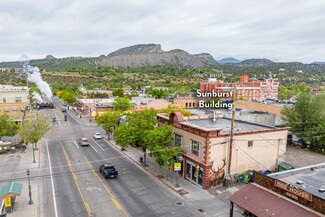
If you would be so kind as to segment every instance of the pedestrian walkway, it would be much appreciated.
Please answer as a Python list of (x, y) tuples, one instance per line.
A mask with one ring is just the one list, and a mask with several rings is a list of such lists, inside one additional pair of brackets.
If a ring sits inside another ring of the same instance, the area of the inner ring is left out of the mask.
[[(41, 212), (41, 183), (36, 179), (32, 179), (33, 176), (37, 176), (39, 172), (40, 162), (40, 149), (34, 151), (35, 153), (35, 159), (36, 163), (33, 163), (32, 145), (28, 145), (24, 153), (19, 150), (15, 153), (11, 154), (6, 154), (0, 155), (0, 163), (1, 167), (0, 180), (0, 188), (7, 184), (11, 182), (17, 182), (23, 184), (21, 195), (16, 197), (15, 203), (13, 205), (13, 212), (6, 215), (9, 217), (16, 217), (27, 216), (34, 217), (42, 216), (40, 212)], [(27, 169), (31, 170), (30, 171), (31, 185), (31, 190), (32, 194), (31, 196), (33, 203), (32, 205), (29, 205), (30, 198), (29, 197), (28, 181), (27, 176)], [(3, 198), (1, 198), (1, 204)]]
[[(178, 181), (179, 187), (175, 187), (176, 181), (176, 172), (169, 170), (165, 168), (161, 168), (155, 161), (154, 157), (147, 157), (147, 162), (148, 166), (144, 167), (142, 162), (140, 164), (140, 157), (143, 157), (143, 152), (139, 149), (129, 146), (126, 150), (122, 151), (120, 147), (116, 144), (114, 140), (105, 140), (114, 147), (119, 150), (127, 157), (157, 179), (163, 184), (170, 189), (181, 196), (195, 206), (199, 212), (201, 212), (210, 217), (224, 217), (229, 216), (230, 203), (227, 198), (233, 193), (240, 189), (234, 187), (227, 189), (223, 189), (223, 191), (219, 191), (220, 195), (216, 196), (208, 191), (194, 185), (188, 181), (184, 179), (179, 174)], [(235, 211), (234, 216), (236, 217), (243, 216)]]

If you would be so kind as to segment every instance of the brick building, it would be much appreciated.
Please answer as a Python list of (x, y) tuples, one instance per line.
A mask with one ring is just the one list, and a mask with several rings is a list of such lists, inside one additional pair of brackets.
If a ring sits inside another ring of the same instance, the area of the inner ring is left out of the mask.
[[(228, 162), (228, 151), (230, 135), (231, 119), (219, 116), (214, 122), (212, 117), (206, 116), (197, 116), (183, 117), (179, 110), (174, 110), (169, 117), (163, 114), (158, 114), (157, 118), (160, 125), (167, 123), (173, 126), (174, 145), (182, 148), (183, 152), (183, 162), (181, 170), (182, 177), (197, 186), (207, 189), (214, 185), (216, 180), (212, 180), (211, 172), (216, 171), (220, 167), (219, 173), (226, 174), (226, 162)], [(276, 168), (278, 159), (283, 158), (286, 152), (287, 128), (279, 128), (236, 120), (235, 123), (231, 167), (231, 175), (254, 169), (259, 170), (266, 169), (274, 171)], [(216, 181), (221, 181), (226, 177), (222, 177)]]
[(200, 89), (202, 93), (208, 93), (214, 91), (219, 92), (223, 92), (227, 89), (236, 89), (236, 97), (241, 98), (245, 100), (255, 100), (274, 99), (278, 99), (278, 90), (279, 82), (275, 79), (271, 77), (263, 80), (265, 81), (260, 81), (255, 78), (251, 78), (247, 75), (240, 75), (240, 82), (228, 83), (224, 83), (223, 81), (215, 79), (209, 79), (208, 81), (200, 83)]
[(23, 117), (24, 114), (26, 109), (29, 109), (29, 88), (25, 86), (0, 85), (0, 115), (2, 115), (7, 114), (12, 120), (17, 121), (22, 121)]

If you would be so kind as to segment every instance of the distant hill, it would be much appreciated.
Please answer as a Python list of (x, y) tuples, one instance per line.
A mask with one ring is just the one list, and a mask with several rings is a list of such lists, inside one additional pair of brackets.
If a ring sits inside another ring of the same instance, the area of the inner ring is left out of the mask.
[(264, 59), (247, 59), (245, 60), (240, 62), (236, 65), (245, 66), (264, 66), (273, 64), (275, 62), (270, 61), (272, 60)]
[(237, 63), (241, 62), (241, 61), (232, 57), (226, 57), (228, 58), (223, 58), (223, 59), (216, 61), (220, 64), (230, 64)]
[(325, 62), (320, 62), (316, 61), (312, 63), (315, 64), (320, 64), (325, 65)]
[[(51, 55), (47, 55), (44, 59), (30, 60), (29, 63), (47, 71), (62, 71), (67, 70), (80, 71), (84, 68), (115, 67), (125, 68), (130, 67), (155, 66), (162, 66), (188, 68), (204, 68), (221, 70), (228, 74), (239, 75), (245, 73), (253, 76), (258, 75), (262, 78), (271, 72), (274, 74), (282, 74), (281, 76), (285, 78), (288, 76), (296, 76), (298, 73), (300, 77), (304, 77), (311, 82), (315, 79), (321, 82), (325, 82), (325, 62), (315, 62), (310, 64), (306, 64), (299, 62), (274, 62), (268, 59), (248, 59), (238, 62), (240, 60), (230, 57), (219, 60), (220, 64), (208, 53), (192, 54), (180, 49), (176, 49), (168, 51), (162, 51), (161, 44), (139, 44), (122, 48), (108, 54), (103, 54), (98, 57), (78, 57), (56, 58)], [(23, 64), (20, 60), (15, 62), (4, 62), (0, 63), (0, 68), (21, 68)], [(314, 78), (309, 75), (317, 76)]]
[(51, 55), (48, 55), (44, 58), (47, 60), (52, 60), (57, 59), (55, 57)]
[[(76, 57), (62, 58), (58, 59), (48, 54), (45, 59), (31, 60), (30, 64), (46, 69), (48, 71), (58, 71), (70, 68), (76, 68), (113, 67), (120, 67), (124, 68), (128, 67), (147, 66), (156, 66), (160, 65), (177, 67), (194, 68), (214, 68), (219, 65), (210, 54), (205, 53), (192, 55), (185, 51), (180, 49), (177, 49), (169, 51), (163, 51), (160, 44), (139, 44), (119, 49), (107, 55), (108, 56), (102, 55), (98, 57), (89, 58), (83, 57)], [(22, 63), (20, 62), (7, 62), (3, 63), (0, 63), (0, 67), (21, 67)]]

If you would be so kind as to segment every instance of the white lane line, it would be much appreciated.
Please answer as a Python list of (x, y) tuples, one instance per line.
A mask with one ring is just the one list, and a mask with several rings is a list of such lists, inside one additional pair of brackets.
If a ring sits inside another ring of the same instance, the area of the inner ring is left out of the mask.
[[(74, 113), (73, 112), (69, 112), (70, 117), (71, 117), (79, 124), (81, 124), (79, 120), (74, 117)], [(67, 112), (68, 114), (68, 109)]]
[(97, 152), (98, 152), (94, 147), (90, 144), (91, 147)]
[(52, 186), (53, 200), (54, 205), (55, 217), (58, 217), (58, 213), (57, 209), (56, 198), (54, 184), (52, 173), (52, 170), (50, 157), (48, 145), (47, 141), (46, 143), (47, 151), (48, 155), (48, 159), (50, 171), (51, 183)]
[(55, 112), (55, 116), (58, 122), (59, 126), (63, 124), (60, 123), (60, 121), (56, 113)]
[(74, 139), (73, 141), (77, 148), (79, 148), (79, 147), (75, 141)]
[(105, 150), (92, 138), (91, 138), (93, 142), (94, 140), (94, 142), (98, 147), (99, 145), (99, 149), (100, 147), (104, 152)]

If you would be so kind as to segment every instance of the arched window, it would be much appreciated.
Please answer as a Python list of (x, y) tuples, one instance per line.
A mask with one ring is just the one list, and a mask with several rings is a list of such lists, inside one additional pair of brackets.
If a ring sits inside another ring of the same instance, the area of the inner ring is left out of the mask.
[(6, 102), (6, 98), (4, 96), (3, 98), (3, 102)]

